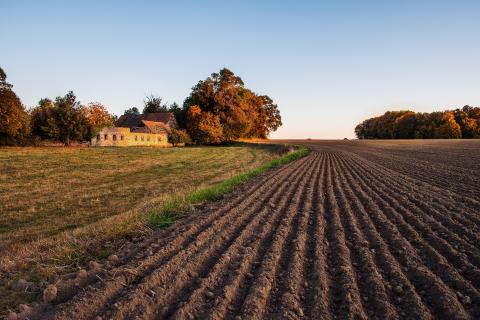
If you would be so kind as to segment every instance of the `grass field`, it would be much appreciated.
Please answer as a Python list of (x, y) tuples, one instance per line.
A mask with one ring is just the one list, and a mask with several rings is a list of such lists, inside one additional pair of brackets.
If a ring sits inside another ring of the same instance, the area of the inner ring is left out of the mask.
[(0, 232), (0, 304), (4, 307), (35, 298), (35, 290), (11, 291), (11, 286), (20, 278), (38, 283), (45, 279), (51, 280), (57, 274), (78, 270), (79, 265), (91, 259), (102, 258), (110, 254), (118, 243), (112, 244), (118, 239), (135, 236), (138, 232), (148, 232), (148, 214), (160, 210), (163, 204), (188, 193), (195, 194), (195, 190), (204, 188), (251, 170), (279, 157), (282, 148), (271, 145), (256, 145), (239, 144), (231, 146), (159, 149), (151, 148), (0, 148)]

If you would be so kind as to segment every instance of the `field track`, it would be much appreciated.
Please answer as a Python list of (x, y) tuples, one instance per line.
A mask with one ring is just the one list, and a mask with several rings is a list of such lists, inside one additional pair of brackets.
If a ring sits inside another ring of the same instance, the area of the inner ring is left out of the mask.
[[(59, 284), (59, 303), (36, 316), (47, 319), (135, 319), (279, 319), (283, 318), (298, 319), (480, 319), (480, 200), (429, 182), (436, 173), (416, 172), (409, 175), (404, 165), (397, 171), (382, 162), (339, 144), (310, 144), (312, 151), (308, 156), (256, 178), (223, 200), (212, 204), (152, 237), (123, 249), (118, 263), (105, 265), (96, 282), (82, 290)], [(479, 180), (468, 180), (465, 189), (471, 190)]]

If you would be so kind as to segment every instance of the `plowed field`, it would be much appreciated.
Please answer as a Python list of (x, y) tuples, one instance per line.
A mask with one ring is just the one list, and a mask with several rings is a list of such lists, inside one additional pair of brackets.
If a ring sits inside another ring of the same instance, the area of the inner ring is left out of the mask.
[(98, 315), (103, 319), (278, 319), (282, 318), (329, 319), (480, 319), (480, 184), (479, 172), (480, 142), (309, 142), (312, 151), (308, 156), (256, 178), (222, 200), (206, 207), (151, 237), (128, 246), (119, 253), (119, 262), (106, 262), (96, 275), (97, 281), (82, 286), (78, 278), (58, 284), (59, 294), (56, 305), (45, 308), (38, 316), (42, 318), (69, 319), (95, 319)]

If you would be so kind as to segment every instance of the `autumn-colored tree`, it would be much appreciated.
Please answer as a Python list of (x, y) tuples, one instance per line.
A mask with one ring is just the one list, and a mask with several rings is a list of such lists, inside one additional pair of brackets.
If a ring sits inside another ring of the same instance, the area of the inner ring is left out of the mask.
[(220, 121), (219, 117), (207, 111), (203, 112), (199, 106), (190, 106), (187, 112), (187, 129), (189, 134), (193, 141), (197, 143), (204, 144), (217, 144), (223, 142), (223, 130)]
[[(225, 68), (218, 73), (214, 73), (206, 79), (198, 82), (192, 89), (190, 96), (185, 100), (183, 109), (185, 113), (193, 106), (198, 106), (202, 113), (206, 113), (205, 117), (210, 117), (215, 124), (217, 117), (222, 129), (222, 134), (221, 141), (230, 141), (242, 138), (258, 137), (265, 138), (271, 131), (275, 131), (281, 124), (281, 118), (276, 104), (267, 96), (259, 96), (250, 90), (244, 87), (244, 83), (242, 79), (229, 70)], [(187, 118), (187, 128), (192, 128), (192, 124), (188, 123), (188, 116)], [(194, 134), (192, 137), (195, 140)]]
[(462, 137), (462, 134), (460, 126), (455, 120), (453, 113), (448, 111), (443, 114), (442, 119), (442, 123), (435, 131), (435, 139), (458, 139)]
[(29, 120), (29, 116), (20, 100), (12, 89), (12, 85), (7, 82), (5, 72), (0, 67), (0, 145), (24, 144), (26, 141), (30, 131)]
[(409, 111), (396, 118), (395, 123), (395, 138), (402, 139), (411, 139), (415, 138), (416, 117), (414, 112)]
[(381, 116), (368, 119), (356, 126), (355, 133), (359, 139), (390, 139), (394, 138), (405, 139), (430, 139), (434, 138), (441, 139), (480, 138), (480, 108), (476, 107), (465, 106), (461, 109), (456, 109), (452, 111), (425, 113), (417, 113), (410, 111), (390, 111)]
[(101, 103), (97, 102), (92, 102), (87, 106), (83, 106), (81, 109), (82, 113), (86, 120), (87, 125), (87, 129), (85, 131), (85, 139), (89, 140), (95, 136), (104, 127), (108, 127), (113, 126), (113, 117)]
[(260, 99), (260, 103), (258, 107), (258, 118), (255, 122), (255, 134), (253, 134), (254, 137), (263, 138), (267, 138), (270, 132), (276, 131), (282, 124), (280, 113), (277, 106), (270, 97), (264, 95), (259, 97)]

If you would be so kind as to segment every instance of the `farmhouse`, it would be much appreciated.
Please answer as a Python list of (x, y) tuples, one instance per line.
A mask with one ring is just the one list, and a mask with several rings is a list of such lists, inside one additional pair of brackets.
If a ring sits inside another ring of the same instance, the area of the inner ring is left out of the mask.
[(152, 113), (136, 115), (122, 115), (115, 123), (115, 127), (104, 127), (91, 141), (91, 146), (158, 146), (167, 147), (171, 146), (168, 142), (168, 134), (171, 128), (177, 128), (177, 123), (173, 113), (167, 112), (161, 113)]

